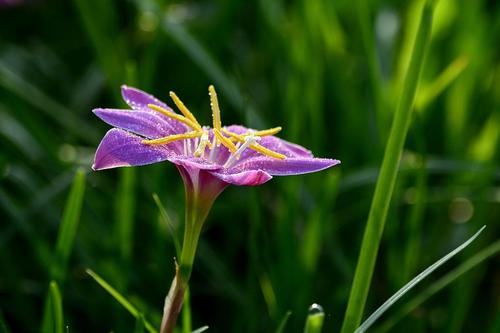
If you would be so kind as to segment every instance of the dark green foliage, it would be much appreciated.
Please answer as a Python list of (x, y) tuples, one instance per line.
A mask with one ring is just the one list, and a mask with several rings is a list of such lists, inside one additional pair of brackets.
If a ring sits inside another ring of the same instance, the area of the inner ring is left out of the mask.
[[(257, 188), (228, 187), (215, 203), (202, 234), (190, 285), (189, 312), (179, 318), (182, 333), (208, 324), (210, 332), (303, 332), (309, 305), (319, 303), (324, 310), (323, 332), (338, 332), (344, 316), (364, 230), (394, 112), (400, 96), (423, 1), (273, 1), (112, 1), (90, 0), (58, 1), (39, 0), (0, 9), (0, 332), (38, 332), (50, 281), (54, 279), (51, 298), (60, 293), (62, 308), (56, 325), (72, 332), (144, 332), (159, 327), (164, 298), (174, 274), (175, 239), (182, 239), (184, 191), (175, 167), (164, 163), (127, 170), (90, 171), (94, 151), (108, 127), (90, 112), (95, 107), (125, 107), (119, 96), (119, 84), (135, 85), (170, 103), (167, 92), (173, 89), (204, 124), (211, 121), (207, 86), (214, 83), (218, 91), (224, 124), (242, 123), (259, 128), (283, 125), (280, 137), (308, 147), (318, 156), (339, 158), (343, 165), (323, 173), (277, 179)], [(438, 1), (416, 100), (363, 318), (422, 270), (486, 225), (485, 231), (470, 247), (410, 292), (375, 325), (376, 330), (396, 332), (494, 332), (498, 327), (498, 243), (500, 212), (500, 171), (499, 167), (500, 111), (500, 4), (485, 0), (465, 1), (444, 0)], [(56, 245), (63, 215), (75, 173), (80, 166), (85, 172), (85, 189), (77, 231), (72, 242)], [(133, 316), (84, 272), (88, 267), (99, 274), (134, 310)], [(64, 256), (54, 269), (54, 248)]]

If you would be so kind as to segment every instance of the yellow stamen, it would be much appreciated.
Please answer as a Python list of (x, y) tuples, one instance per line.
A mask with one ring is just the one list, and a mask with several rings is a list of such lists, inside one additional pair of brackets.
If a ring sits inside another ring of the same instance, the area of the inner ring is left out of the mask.
[(232, 132), (224, 128), (222, 128), (221, 131), (222, 132), (230, 137), (233, 141), (237, 141), (244, 142), (245, 140), (243, 135), (240, 135)]
[(217, 98), (217, 93), (216, 95), (215, 89), (213, 85), (210, 85), (208, 89), (209, 89), (209, 93), (210, 97), (211, 105), (213, 120), (213, 129), (221, 130), (221, 127), (220, 111), (219, 104)]
[(213, 132), (214, 134), (217, 138), (224, 146), (228, 148), (228, 149), (231, 153), (235, 153), (237, 150), (237, 148), (229, 138), (224, 137), (218, 129), (213, 129)]
[(208, 134), (205, 130), (201, 136), (200, 141), (200, 142), (196, 150), (193, 155), (196, 157), (198, 157), (204, 154), (206, 146), (209, 144), (208, 135)]
[(278, 159), (284, 160), (285, 158), (286, 160), (286, 156), (284, 155), (271, 150), (259, 144), (255, 143), (253, 143), (248, 147), (264, 155)]
[(202, 130), (200, 129), (198, 125), (194, 123), (189, 119), (185, 117), (175, 113), (167, 110), (167, 109), (161, 107), (154, 104), (148, 104), (149, 108), (158, 112), (168, 117), (176, 120), (183, 123), (188, 126), (192, 129), (198, 131)]
[[(280, 159), (286, 159), (286, 156), (282, 154), (273, 151), (259, 144), (255, 143), (252, 144), (248, 147), (264, 155), (275, 158)], [(244, 135), (240, 135), (227, 130), (228, 129), (222, 129), (222, 132), (234, 139), (241, 142), (245, 142), (245, 137)]]
[(197, 131), (190, 131), (192, 132), (187, 132), (185, 133), (172, 135), (156, 139), (148, 140), (142, 140), (143, 145), (144, 144), (149, 144), (153, 145), (166, 144), (176, 141), (185, 139), (189, 139), (198, 137), (202, 135), (203, 134)]
[(272, 128), (264, 130), (257, 131), (253, 132), (253, 135), (261, 137), (268, 136), (270, 136), (276, 134), (282, 130), (282, 127), (274, 127), (276, 128)]
[(185, 117), (192, 121), (196, 126), (197, 128), (195, 129), (201, 130), (202, 128), (201, 126), (194, 116), (184, 104), (172, 90), (169, 94), (173, 101), (177, 107)]

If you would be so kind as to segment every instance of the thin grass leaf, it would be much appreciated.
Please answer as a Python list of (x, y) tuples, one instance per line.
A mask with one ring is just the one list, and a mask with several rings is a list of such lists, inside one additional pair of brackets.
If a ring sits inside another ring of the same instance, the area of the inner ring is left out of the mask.
[(341, 333), (351, 333), (359, 326), (363, 313), (375, 265), (381, 237), (383, 233), (385, 223), (395, 183), (400, 160), (411, 119), (411, 114), (421, 70), (431, 31), (433, 10), (432, 2), (427, 2), (422, 12), (419, 28), (407, 72), (401, 96), (395, 114), (390, 134), (384, 155), (380, 173), (376, 186), (364, 234), (358, 261)]
[(134, 333), (144, 333), (145, 331), (145, 319), (141, 312), (139, 315), (137, 319), (136, 318), (136, 323), (134, 331)]
[(182, 308), (182, 332), (186, 333), (190, 333), (192, 329), (192, 318), (190, 302), (190, 290), (191, 289), (187, 288), (184, 294), (184, 302)]
[[(101, 277), (91, 270), (87, 268), (86, 273), (89, 275), (104, 289), (121, 305), (133, 316), (137, 319), (142, 315), (128, 300), (115, 289), (110, 285)], [(157, 333), (157, 331), (148, 321), (144, 319), (145, 324), (145, 328), (151, 333)]]
[(192, 333), (200, 333), (205, 331), (208, 330), (209, 326), (205, 326), (201, 327), (191, 332)]
[(55, 259), (51, 268), (51, 275), (54, 280), (60, 283), (64, 280), (67, 268), (67, 264), (74, 242), (79, 222), (81, 209), (83, 201), (85, 188), (85, 171), (82, 169), (78, 169), (75, 174), (70, 193), (67, 200), (60, 226), (55, 251)]
[(480, 230), (465, 242), (454, 250), (449, 253), (430, 266), (405, 285), (392, 296), (377, 309), (354, 333), (363, 333), (384, 313), (398, 300), (421, 281), (446, 262), (465, 248), (478, 237), (480, 233), (484, 230), (486, 226), (483, 226)]
[(51, 304), (53, 321), (52, 326), (54, 328), (53, 333), (64, 333), (64, 326), (63, 313), (61, 293), (57, 284), (55, 281), (51, 281), (49, 287), (50, 302)]
[(427, 86), (421, 88), (416, 99), (415, 104), (415, 108), (418, 110), (422, 110), (426, 108), (428, 104), (429, 104), (439, 96), (448, 86), (452, 84), (467, 67), (469, 62), (466, 57), (459, 57), (452, 62), (432, 83)]
[(323, 325), (324, 317), (324, 313), (323, 309), (320, 305), (316, 304), (312, 304), (309, 309), (309, 311), (308, 315), (306, 319), (306, 325), (305, 323), (304, 333), (321, 333), (321, 332)]
[(76, 117), (74, 112), (73, 112), (53, 99), (36, 86), (30, 83), (29, 79), (23, 77), (9, 68), (4, 62), (0, 60), (0, 86), (12, 92), (24, 100), (33, 107), (41, 111), (68, 130), (73, 134), (85, 142), (92, 143), (99, 135), (96, 129), (90, 126)]
[(235, 82), (226, 75), (222, 69), (202, 45), (185, 29), (183, 25), (166, 16), (162, 22), (162, 28), (188, 55), (214, 82), (224, 94), (227, 99), (237, 111), (243, 111), (244, 101), (243, 96), (237, 88)]
[(177, 257), (179, 257), (180, 259), (181, 249), (179, 239), (178, 240), (176, 229), (168, 213), (164, 207), (159, 197), (156, 193), (153, 193), (153, 199), (155, 202), (160, 213), (160, 215), (162, 219), (165, 223), (168, 228), (175, 246), (176, 253)]
[(283, 333), (285, 332), (285, 328), (288, 321), (292, 313), (291, 311), (287, 311), (283, 317), (275, 333)]
[[(404, 305), (400, 307), (397, 313), (393, 317), (389, 318), (386, 322), (377, 332), (388, 332), (397, 322), (417, 308), (435, 294), (452, 283), (460, 277), (486, 260), (492, 257), (500, 251), (500, 240), (498, 240), (470, 258), (459, 266), (442, 277)], [(478, 233), (485, 229), (483, 228)]]
[(56, 281), (50, 281), (48, 292), (45, 299), (43, 316), (41, 325), (40, 332), (46, 332), (63, 333), (63, 317), (62, 300), (59, 288)]
[(9, 329), (7, 324), (5, 320), (2, 312), (0, 308), (0, 333), (11, 333), (11, 330)]

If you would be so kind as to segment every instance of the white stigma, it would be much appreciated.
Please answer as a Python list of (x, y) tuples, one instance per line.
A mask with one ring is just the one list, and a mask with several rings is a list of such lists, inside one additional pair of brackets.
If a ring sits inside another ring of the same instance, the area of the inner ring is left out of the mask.
[(230, 156), (224, 165), (224, 168), (229, 168), (234, 164), (237, 159), (239, 159), (244, 150), (245, 150), (252, 144), (260, 140), (261, 138), (250, 133), (250, 135), (246, 136), (245, 137), (245, 142), (241, 144), (236, 152)]

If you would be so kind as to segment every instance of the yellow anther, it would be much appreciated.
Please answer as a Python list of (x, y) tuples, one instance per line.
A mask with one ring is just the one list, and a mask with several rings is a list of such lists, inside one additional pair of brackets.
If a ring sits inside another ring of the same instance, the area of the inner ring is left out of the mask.
[(231, 140), (223, 136), (221, 132), (217, 129), (213, 129), (213, 132), (216, 137), (231, 153), (235, 153), (237, 150), (237, 148)]
[(257, 131), (253, 132), (253, 135), (261, 137), (274, 135), (281, 131), (282, 129), (282, 127), (274, 127), (276, 128), (272, 128), (264, 130)]
[(278, 159), (284, 160), (285, 158), (286, 160), (286, 156), (277, 152), (271, 150), (259, 144), (255, 143), (253, 143), (248, 147), (264, 155)]
[[(278, 159), (286, 159), (286, 156), (282, 154), (273, 151), (259, 144), (255, 143), (249, 145), (249, 148), (254, 150), (264, 155)], [(228, 129), (222, 129), (222, 132), (227, 135), (236, 140), (241, 142), (245, 142), (245, 137), (244, 135), (240, 135), (227, 130)]]
[(196, 150), (193, 155), (196, 157), (202, 156), (205, 151), (205, 149), (210, 142), (209, 142), (208, 138), (208, 134), (205, 130), (201, 136), (199, 144)]
[(198, 121), (197, 120), (194, 116), (184, 104), (172, 90), (169, 94), (173, 101), (177, 107), (186, 118), (190, 120), (195, 124), (197, 128), (195, 129), (201, 130), (202, 128)]
[(149, 108), (158, 112), (168, 117), (176, 120), (183, 123), (193, 129), (193, 130), (200, 131), (200, 136), (201, 134), (201, 127), (198, 125), (194, 123), (189, 119), (185, 117), (175, 113), (167, 110), (167, 109), (161, 107), (154, 104), (148, 104)]
[(222, 132), (230, 137), (231, 140), (232, 138), (232, 141), (237, 141), (244, 142), (245, 140), (243, 135), (240, 135), (232, 132), (224, 128), (221, 128), (221, 132)]
[(210, 85), (208, 89), (210, 97), (212, 113), (213, 121), (213, 129), (221, 130), (221, 124), (220, 111), (219, 104), (217, 99), (217, 95), (215, 91), (214, 85)]
[(142, 140), (142, 143), (145, 144), (155, 145), (166, 144), (176, 141), (185, 139), (189, 139), (198, 137), (202, 135), (202, 133), (197, 131), (190, 131), (192, 132), (187, 132), (185, 133), (172, 135), (156, 139), (148, 140)]

